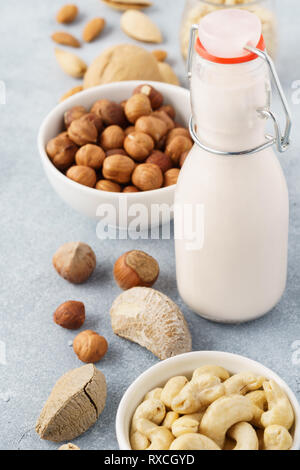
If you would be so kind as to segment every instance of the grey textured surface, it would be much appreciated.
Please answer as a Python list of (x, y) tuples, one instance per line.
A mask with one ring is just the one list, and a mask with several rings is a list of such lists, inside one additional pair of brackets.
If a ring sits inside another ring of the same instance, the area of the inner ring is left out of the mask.
[[(292, 360), (292, 344), (300, 338), (299, 318), (300, 296), (299, 279), (300, 253), (299, 246), (300, 224), (299, 212), (300, 194), (300, 143), (297, 129), (300, 124), (300, 106), (292, 103), (292, 81), (300, 79), (299, 32), (298, 21), (300, 6), (298, 0), (279, 0), (280, 20), (281, 44), (278, 67), (295, 118), (293, 149), (280, 158), (287, 178), (290, 192), (291, 218), (288, 286), (280, 304), (268, 315), (257, 321), (245, 325), (227, 326), (210, 323), (196, 316), (183, 305), (177, 294), (172, 241), (101, 241), (97, 239), (95, 223), (82, 217), (61, 202), (48, 183), (42, 169), (36, 145), (37, 131), (43, 117), (55, 105), (62, 94), (77, 83), (62, 73), (55, 62), (50, 34), (58, 28), (54, 20), (55, 12), (65, 1), (11, 0), (0, 5), (1, 20), (1, 77), (7, 88), (7, 104), (0, 106), (1, 131), (0, 154), (1, 229), (0, 234), (1, 257), (0, 284), (1, 299), (0, 322), (0, 341), (5, 343), (7, 364), (0, 364), (0, 449), (56, 449), (56, 445), (41, 441), (35, 433), (34, 424), (53, 385), (64, 372), (81, 365), (68, 343), (75, 335), (56, 326), (52, 320), (52, 313), (60, 303), (68, 299), (83, 300), (86, 306), (87, 320), (85, 327), (95, 329), (109, 340), (109, 352), (99, 365), (108, 380), (108, 396), (107, 405), (98, 423), (87, 433), (75, 441), (82, 449), (117, 449), (114, 424), (117, 407), (122, 395), (130, 383), (144, 370), (157, 362), (156, 358), (138, 346), (114, 336), (110, 327), (109, 308), (119, 291), (112, 278), (112, 266), (115, 259), (124, 251), (135, 248), (145, 249), (159, 260), (162, 273), (155, 287), (168, 295), (181, 306), (193, 334), (193, 350), (222, 350), (242, 354), (259, 361), (272, 368), (283, 377), (300, 398), (299, 364), (296, 357)], [(90, 244), (97, 254), (97, 269), (90, 281), (83, 286), (74, 286), (61, 279), (52, 268), (51, 259), (54, 252), (63, 242), (79, 239)], [(79, 35), (83, 24), (89, 18), (102, 15), (108, 20), (108, 26), (102, 38), (79, 51), (88, 62), (108, 45), (130, 40), (118, 29), (119, 14), (102, 5), (98, 0), (75, 0), (81, 8), (80, 18), (69, 29)], [(183, 0), (157, 0), (149, 13), (165, 31), (165, 47), (180, 76), (184, 77), (184, 67), (179, 51), (178, 32)]]

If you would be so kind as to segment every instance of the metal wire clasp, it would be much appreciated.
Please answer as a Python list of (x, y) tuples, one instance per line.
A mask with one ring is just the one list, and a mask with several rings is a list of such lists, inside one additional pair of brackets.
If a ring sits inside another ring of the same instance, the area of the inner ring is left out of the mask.
[[(273, 121), (275, 133), (275, 137), (266, 135), (266, 141), (262, 144), (254, 148), (236, 152), (229, 152), (217, 150), (204, 145), (199, 139), (196, 133), (193, 117), (191, 117), (189, 126), (191, 135), (195, 143), (208, 152), (220, 155), (232, 156), (249, 154), (253, 154), (276, 144), (278, 151), (281, 153), (285, 152), (288, 148), (290, 144), (290, 137), (292, 125), (292, 119), (288, 103), (284, 93), (278, 76), (273, 62), (267, 53), (251, 46), (246, 46), (245, 49), (257, 55), (267, 63), (283, 108), (285, 116), (285, 127), (284, 134), (282, 134), (279, 121), (276, 115), (269, 109), (258, 109), (257, 112), (262, 116), (269, 118)], [(192, 61), (195, 42), (195, 35), (198, 30), (198, 25), (194, 24), (191, 29), (187, 65), (187, 75), (190, 80), (192, 74)]]

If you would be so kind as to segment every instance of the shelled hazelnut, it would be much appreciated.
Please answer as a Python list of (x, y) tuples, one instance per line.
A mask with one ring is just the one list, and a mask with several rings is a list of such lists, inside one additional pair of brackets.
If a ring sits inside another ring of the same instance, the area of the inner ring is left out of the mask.
[(121, 192), (121, 186), (117, 183), (108, 180), (102, 179), (97, 182), (95, 188), (98, 190), (110, 192)]
[(147, 158), (146, 163), (150, 163), (158, 165), (162, 171), (164, 173), (173, 167), (173, 163), (170, 157), (161, 151), (156, 150)]
[(78, 334), (75, 338), (73, 342), (73, 348), (75, 353), (82, 362), (87, 363), (95, 363), (102, 359), (106, 353), (108, 349), (108, 343), (104, 337), (91, 330), (87, 330)]
[(82, 106), (73, 106), (64, 113), (64, 131), (49, 141), (46, 147), (47, 154), (57, 169), (65, 173), (67, 177), (80, 184), (102, 191), (123, 193), (127, 194), (158, 189), (164, 186), (175, 184), (181, 167), (193, 144), (188, 130), (179, 123), (175, 122), (176, 111), (172, 105), (164, 103), (164, 96), (153, 86), (146, 83), (140, 85), (134, 89), (132, 95), (118, 103), (108, 99), (98, 99), (89, 110)]
[(97, 178), (95, 170), (87, 166), (79, 165), (75, 165), (68, 169), (66, 173), (66, 176), (72, 180), (82, 185), (87, 186), (92, 188), (96, 185)]
[(162, 186), (163, 182), (163, 175), (161, 169), (157, 165), (150, 163), (144, 163), (137, 166), (134, 171), (132, 177), (132, 181), (135, 186), (142, 191), (146, 191), (158, 189)]
[(81, 242), (68, 242), (61, 246), (56, 252), (53, 257), (53, 265), (59, 275), (68, 281), (74, 284), (80, 284), (86, 281), (90, 277), (94, 270), (96, 265), (96, 258), (95, 254), (89, 245)]
[(75, 158), (77, 165), (82, 166), (86, 166), (96, 170), (100, 169), (106, 156), (102, 148), (96, 145), (92, 144), (87, 144), (80, 148), (77, 152)]
[(176, 168), (172, 168), (165, 172), (164, 177), (164, 185), (165, 187), (177, 184), (178, 176), (179, 178), (180, 169)]
[(47, 145), (46, 150), (49, 157), (57, 169), (63, 171), (67, 169), (74, 163), (75, 159), (76, 152), (78, 151), (78, 147), (68, 136), (67, 132), (63, 132), (56, 137), (50, 140)]
[(111, 125), (104, 130), (101, 135), (100, 142), (101, 147), (105, 150), (109, 150), (119, 148), (123, 146), (125, 135), (123, 130), (120, 126), (116, 125)]
[(103, 170), (102, 170), (104, 178), (108, 179), (120, 184), (125, 184), (130, 182), (132, 173), (135, 167), (134, 161), (129, 157), (122, 155), (113, 155), (105, 158), (103, 165)]
[(85, 320), (85, 307), (82, 302), (74, 301), (67, 301), (60, 305), (56, 310), (53, 317), (55, 323), (64, 328), (71, 330), (75, 330), (80, 328), (84, 324)]

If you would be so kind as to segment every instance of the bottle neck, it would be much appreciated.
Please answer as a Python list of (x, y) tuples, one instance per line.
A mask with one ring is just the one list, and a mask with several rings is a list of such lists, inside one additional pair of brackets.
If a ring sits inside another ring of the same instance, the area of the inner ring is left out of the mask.
[(191, 91), (192, 109), (198, 137), (207, 146), (224, 151), (240, 151), (255, 147), (265, 142), (266, 120), (260, 115), (259, 110), (270, 106), (271, 88), (269, 74), (264, 62), (260, 58), (247, 63), (228, 65), (212, 63), (201, 59), (197, 54), (193, 64), (191, 84)]

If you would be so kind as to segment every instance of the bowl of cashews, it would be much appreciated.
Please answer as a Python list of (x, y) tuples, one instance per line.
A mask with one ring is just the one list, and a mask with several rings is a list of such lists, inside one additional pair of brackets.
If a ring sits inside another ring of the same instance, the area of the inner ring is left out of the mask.
[(285, 382), (274, 372), (261, 364), (245, 357), (229, 353), (213, 351), (200, 351), (179, 355), (158, 363), (140, 375), (126, 391), (119, 405), (116, 420), (116, 432), (120, 450), (168, 450), (172, 451), (187, 450), (300, 450), (300, 407), (295, 395)]

